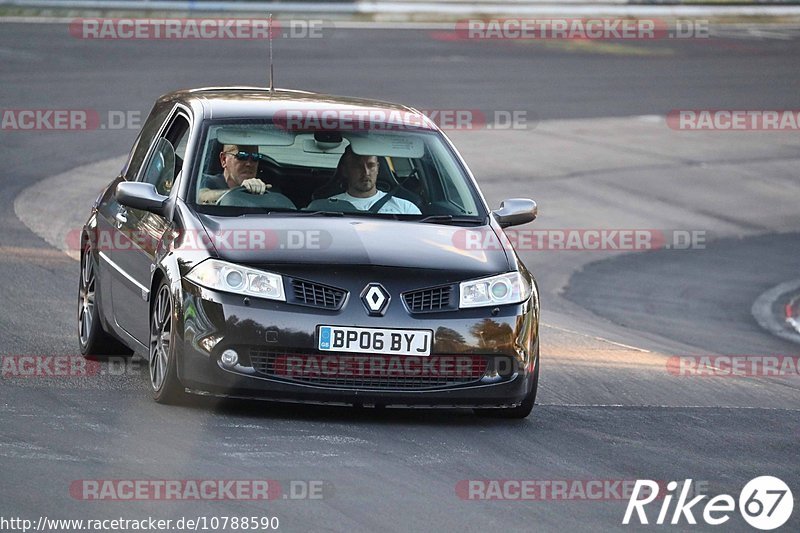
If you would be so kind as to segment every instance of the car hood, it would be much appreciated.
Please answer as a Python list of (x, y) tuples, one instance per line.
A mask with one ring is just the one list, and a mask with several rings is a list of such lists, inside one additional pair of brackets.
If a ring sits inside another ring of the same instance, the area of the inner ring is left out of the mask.
[[(248, 215), (236, 217), (224, 217), (198, 214), (220, 259), (243, 264), (268, 264), (277, 263), (381, 266), (407, 268), (453, 270), (478, 274), (490, 274), (509, 270), (509, 261), (504, 248), (490, 226), (468, 227), (368, 218), (299, 216), (284, 217), (273, 215)], [(467, 238), (467, 233), (489, 237), (482, 241)], [(487, 242), (488, 246), (474, 245), (479, 242)]]

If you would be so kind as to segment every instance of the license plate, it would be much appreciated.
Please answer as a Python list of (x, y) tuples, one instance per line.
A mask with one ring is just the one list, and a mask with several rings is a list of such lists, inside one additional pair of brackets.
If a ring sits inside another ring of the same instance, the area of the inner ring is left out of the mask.
[(330, 351), (360, 353), (401, 355), (430, 356), (433, 334), (432, 330), (387, 329), (334, 326), (319, 326), (318, 349), (322, 351)]

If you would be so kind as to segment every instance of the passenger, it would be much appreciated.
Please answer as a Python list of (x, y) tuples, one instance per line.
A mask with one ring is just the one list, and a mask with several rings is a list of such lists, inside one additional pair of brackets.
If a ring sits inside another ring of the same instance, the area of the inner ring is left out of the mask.
[(229, 145), (225, 144), (219, 155), (223, 173), (215, 175), (205, 174), (201, 177), (198, 198), (200, 204), (215, 204), (223, 194), (236, 187), (243, 186), (245, 191), (252, 194), (264, 194), (272, 185), (264, 183), (261, 179), (256, 177), (258, 170), (258, 162), (263, 156), (258, 153), (258, 146), (242, 145)]
[[(387, 194), (377, 189), (377, 178), (379, 167), (378, 157), (374, 156), (364, 156), (355, 154), (349, 145), (343, 154), (338, 167), (342, 175), (343, 182), (346, 186), (346, 192), (332, 196), (331, 199), (345, 200), (360, 210), (367, 211)], [(379, 208), (378, 213), (384, 214), (408, 214), (417, 215), (421, 213), (418, 207), (410, 201), (397, 197), (391, 197)]]

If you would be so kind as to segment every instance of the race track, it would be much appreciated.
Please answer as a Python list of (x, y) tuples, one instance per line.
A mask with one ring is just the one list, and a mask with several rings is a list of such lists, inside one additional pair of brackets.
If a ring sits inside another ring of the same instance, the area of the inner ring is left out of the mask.
[[(525, 112), (529, 127), (513, 130), (477, 129), (448, 132), (475, 174), (492, 206), (509, 197), (532, 197), (539, 203), (539, 219), (522, 230), (650, 229), (662, 232), (699, 231), (707, 238), (703, 247), (632, 252), (613, 250), (520, 250), (542, 289), (542, 378), (535, 412), (524, 421), (490, 421), (465, 411), (368, 410), (205, 400), (192, 407), (165, 407), (150, 401), (145, 365), (133, 362), (88, 378), (0, 378), (0, 516), (31, 518), (165, 518), (227, 516), (278, 516), (284, 531), (620, 531), (627, 500), (470, 501), (460, 498), (459, 481), (490, 479), (577, 480), (698, 480), (712, 494), (737, 494), (748, 480), (761, 475), (777, 475), (794, 490), (795, 512), (785, 530), (799, 530), (800, 379), (799, 375), (730, 377), (680, 376), (670, 372), (667, 362), (676, 355), (798, 355), (798, 346), (764, 332), (749, 312), (754, 299), (772, 286), (800, 276), (799, 132), (691, 132), (669, 129), (663, 117), (672, 109), (800, 109), (800, 39), (736, 36), (700, 40), (612, 43), (464, 42), (439, 31), (334, 29), (322, 39), (278, 40), (275, 45), (277, 86), (398, 101), (420, 108)], [(77, 355), (76, 300), (78, 266), (65, 235), (78, 228), (98, 190), (114, 176), (138, 131), (133, 127), (88, 131), (3, 131), (0, 206), (0, 355)], [(2, 109), (91, 109), (104, 118), (110, 111), (146, 114), (156, 96), (180, 87), (265, 84), (265, 46), (250, 41), (92, 41), (73, 38), (64, 24), (0, 23)], [(88, 479), (254, 479), (323, 481), (323, 499), (269, 501), (83, 501), (69, 491), (73, 482)], [(724, 530), (753, 531), (736, 513)], [(715, 528), (683, 524), (665, 529), (706, 531)]]

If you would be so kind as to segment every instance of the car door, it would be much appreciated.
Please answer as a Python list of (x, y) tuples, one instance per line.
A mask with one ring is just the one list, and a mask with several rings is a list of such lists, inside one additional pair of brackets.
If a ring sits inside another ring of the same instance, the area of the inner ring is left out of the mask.
[[(117, 268), (117, 275), (112, 282), (112, 297), (115, 322), (129, 334), (143, 344), (147, 344), (149, 333), (149, 311), (150, 283), (156, 260), (157, 246), (163, 234), (171, 227), (171, 223), (160, 215), (124, 206), (118, 206), (115, 222), (118, 238), (111, 257)], [(190, 127), (189, 113), (178, 107), (170, 116), (161, 132), (154, 140), (148, 157), (135, 181), (153, 184), (158, 192), (166, 197), (170, 195), (181, 168)]]
[(117, 185), (123, 181), (135, 181), (141, 172), (154, 141), (163, 128), (173, 106), (157, 102), (148, 116), (131, 151), (125, 166), (118, 177), (111, 183), (98, 208), (96, 220), (97, 225), (96, 236), (100, 267), (98, 271), (98, 281), (102, 295), (102, 305), (103, 321), (113, 324), (116, 330), (120, 329), (114, 318), (115, 314), (113, 309), (112, 286), (119, 282), (119, 278), (123, 275), (111, 257), (120, 240), (119, 223), (120, 206), (116, 200), (114, 193)]

